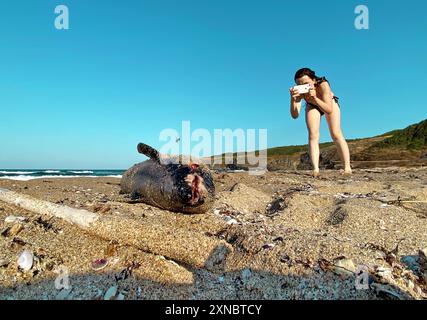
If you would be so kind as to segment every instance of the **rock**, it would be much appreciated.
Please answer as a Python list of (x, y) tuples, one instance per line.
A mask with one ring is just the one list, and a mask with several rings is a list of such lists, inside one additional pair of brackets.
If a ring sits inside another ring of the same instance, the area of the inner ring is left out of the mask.
[(111, 300), (116, 296), (118, 288), (116, 287), (118, 286), (111, 286), (107, 291), (104, 296), (104, 300)]
[(332, 213), (327, 221), (328, 224), (333, 225), (337, 225), (341, 224), (345, 220), (348, 215), (348, 213), (346, 209), (340, 206), (338, 207), (337, 207), (335, 211)]
[[(329, 150), (322, 150), (320, 154), (319, 161), (319, 165), (320, 169), (333, 169), (335, 166), (333, 160), (333, 159), (338, 157), (336, 156), (336, 151), (333, 149)], [(297, 167), (298, 170), (311, 170), (312, 166), (310, 156), (308, 152), (306, 152), (302, 154), (300, 158), (300, 162)]]
[(264, 245), (261, 247), (264, 249), (271, 249), (276, 245), (273, 243), (269, 243)]
[(283, 211), (287, 206), (287, 204), (283, 198), (276, 198), (278, 199), (274, 199), (271, 203), (267, 204), (266, 213), (267, 216), (271, 216), (275, 215), (279, 212)]
[(349, 276), (354, 274), (356, 270), (356, 267), (354, 263), (351, 259), (347, 259), (347, 258), (342, 257), (334, 260), (332, 269), (336, 274), (340, 275)]
[(402, 263), (409, 269), (415, 272), (417, 272), (420, 266), (420, 261), (419, 257), (415, 256), (405, 256), (401, 258), (401, 263)]
[(286, 254), (284, 255), (280, 258), (280, 260), (283, 264), (284, 263), (288, 264), (288, 266), (291, 266), (292, 262), (292, 260), (289, 255)]
[(33, 264), (34, 257), (33, 253), (29, 250), (24, 250), (21, 254), (18, 259), (18, 266), (24, 271), (28, 271), (32, 268)]
[(6, 217), (4, 221), (6, 222), (4, 223), (19, 223), (27, 221), (25, 217), (15, 216), (11, 215), (11, 216)]

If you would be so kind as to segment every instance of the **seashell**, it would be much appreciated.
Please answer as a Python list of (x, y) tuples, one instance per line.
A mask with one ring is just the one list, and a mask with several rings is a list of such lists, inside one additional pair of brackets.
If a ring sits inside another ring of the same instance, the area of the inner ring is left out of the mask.
[(332, 268), (334, 272), (335, 273), (339, 275), (348, 276), (353, 275), (356, 270), (356, 267), (354, 263), (351, 259), (346, 259), (348, 258), (340, 257), (342, 258), (335, 259), (334, 262), (333, 268)]
[(32, 268), (33, 264), (34, 255), (33, 254), (30, 250), (24, 250), (21, 254), (18, 259), (18, 266), (24, 271), (28, 271)]
[(106, 259), (98, 259), (94, 261), (93, 261), (91, 265), (91, 268), (96, 271), (98, 271), (104, 269), (108, 264), (108, 260)]
[(231, 219), (227, 221), (228, 226), (229, 225), (238, 224), (237, 220), (233, 219)]
[(4, 221), (6, 222), (4, 223), (14, 223), (25, 222), (26, 220), (26, 218), (24, 217), (15, 216), (11, 215), (11, 216), (6, 217)]

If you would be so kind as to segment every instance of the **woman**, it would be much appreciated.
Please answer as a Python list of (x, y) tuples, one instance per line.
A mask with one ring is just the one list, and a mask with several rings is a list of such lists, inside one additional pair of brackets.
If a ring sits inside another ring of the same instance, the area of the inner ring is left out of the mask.
[(340, 124), (340, 108), (338, 102), (338, 98), (334, 95), (326, 78), (316, 76), (314, 71), (308, 68), (304, 68), (297, 71), (294, 78), (297, 85), (309, 84), (311, 89), (308, 93), (303, 94), (299, 94), (297, 89), (290, 88), (291, 100), (291, 114), (294, 119), (298, 118), (301, 108), (301, 100), (304, 99), (306, 103), (306, 120), (309, 136), (309, 151), (311, 160), (313, 167), (313, 177), (319, 177), (319, 133), (321, 116), (325, 115), (328, 124), (331, 137), (335, 143), (340, 157), (344, 165), (344, 174), (349, 175), (352, 173), (350, 162), (350, 157), (348, 145), (343, 135)]

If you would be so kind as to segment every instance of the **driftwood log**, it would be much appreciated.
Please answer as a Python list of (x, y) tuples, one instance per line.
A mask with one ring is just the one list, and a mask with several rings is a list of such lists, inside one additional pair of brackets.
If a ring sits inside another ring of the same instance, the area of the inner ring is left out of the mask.
[(0, 200), (36, 213), (60, 218), (72, 224), (93, 235), (109, 240), (115, 240), (122, 244), (136, 247), (146, 252), (164, 256), (172, 260), (183, 263), (192, 267), (212, 269), (223, 262), (232, 248), (229, 244), (222, 240), (217, 239), (195, 232), (191, 233), (187, 230), (173, 229), (160, 225), (145, 225), (133, 219), (110, 216), (102, 216), (86, 210), (73, 208), (56, 204), (12, 191), (0, 188)]

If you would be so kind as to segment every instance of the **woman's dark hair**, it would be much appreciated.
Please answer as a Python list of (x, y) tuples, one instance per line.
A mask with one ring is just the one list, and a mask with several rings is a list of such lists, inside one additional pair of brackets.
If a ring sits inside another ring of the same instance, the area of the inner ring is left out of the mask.
[(297, 71), (294, 78), (295, 81), (300, 78), (306, 75), (307, 76), (313, 80), (316, 80), (320, 78), (316, 76), (315, 71), (312, 70), (308, 68), (302, 68)]

